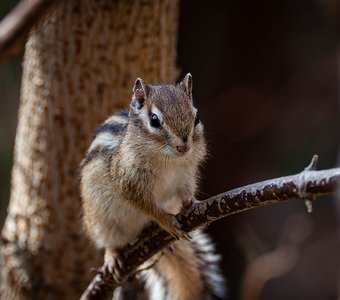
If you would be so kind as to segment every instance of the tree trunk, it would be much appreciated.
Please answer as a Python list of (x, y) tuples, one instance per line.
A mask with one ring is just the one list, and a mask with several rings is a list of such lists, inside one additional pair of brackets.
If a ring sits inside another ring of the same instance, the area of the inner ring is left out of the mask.
[(0, 249), (1, 287), (0, 294), (3, 299), (77, 299), (92, 277), (90, 268), (99, 266), (102, 256), (82, 234), (81, 213), (81, 201), (79, 195), (77, 169), (97, 125), (114, 110), (128, 106), (134, 81), (138, 75), (151, 82), (164, 82), (173, 81), (178, 73), (175, 66), (178, 9), (177, 1), (169, 0), (148, 1), (100, 0), (65, 1), (58, 2), (31, 33), (27, 43), (24, 57), (20, 111), (15, 146), (15, 158), (12, 173), (12, 189), (8, 214), (2, 233), (2, 244)]

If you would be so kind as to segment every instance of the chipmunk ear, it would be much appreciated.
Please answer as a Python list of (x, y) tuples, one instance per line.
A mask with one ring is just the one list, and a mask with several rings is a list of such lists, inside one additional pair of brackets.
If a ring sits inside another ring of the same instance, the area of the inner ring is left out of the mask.
[(149, 86), (145, 83), (143, 79), (139, 78), (137, 78), (134, 85), (133, 89), (132, 106), (138, 108), (136, 109), (141, 109), (143, 106), (146, 98), (147, 98), (149, 91)]
[(180, 86), (186, 93), (191, 99), (192, 96), (192, 76), (189, 72), (180, 83)]

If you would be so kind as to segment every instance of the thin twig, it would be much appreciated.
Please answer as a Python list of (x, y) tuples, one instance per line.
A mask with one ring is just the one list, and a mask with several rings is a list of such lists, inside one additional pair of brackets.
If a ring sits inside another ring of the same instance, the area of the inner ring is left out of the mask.
[[(315, 155), (310, 165), (304, 170), (298, 174), (265, 181), (249, 185), (226, 192), (215, 196), (196, 204), (188, 210), (180, 213), (177, 217), (185, 231), (191, 231), (198, 227), (212, 222), (224, 217), (262, 206), (282, 202), (292, 198), (307, 199), (315, 199), (319, 196), (329, 194), (335, 192), (337, 184), (340, 182), (340, 168), (318, 171), (315, 170), (317, 159)], [(153, 224), (142, 234), (136, 243), (127, 246), (121, 251), (123, 265), (122, 269), (126, 278), (144, 262), (158, 252), (165, 246), (174, 240), (167, 232), (163, 230), (157, 225)], [(107, 272), (103, 272), (95, 277), (83, 294), (81, 298), (83, 300), (105, 299), (109, 294), (112, 298), (112, 292), (119, 284), (115, 282), (111, 274)]]
[(20, 44), (21, 40), (28, 33), (32, 26), (36, 24), (44, 13), (55, 1), (53, 0), (23, 0), (0, 22), (0, 62), (2, 62), (5, 58), (11, 54), (14, 54), (18, 52), (18, 43)]

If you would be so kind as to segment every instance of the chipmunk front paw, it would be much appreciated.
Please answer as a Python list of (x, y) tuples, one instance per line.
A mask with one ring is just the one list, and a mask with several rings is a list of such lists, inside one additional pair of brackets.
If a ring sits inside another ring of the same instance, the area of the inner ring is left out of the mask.
[(117, 282), (119, 284), (123, 283), (124, 280), (126, 276), (124, 274), (122, 270), (123, 265), (121, 257), (119, 253), (115, 252), (114, 254), (105, 254), (105, 259), (103, 268), (102, 272), (104, 275), (108, 273), (112, 274), (113, 280)]
[(168, 213), (167, 218), (165, 224), (162, 225), (163, 228), (172, 235), (175, 239), (180, 240), (178, 239), (190, 240), (190, 238), (189, 234), (185, 231), (183, 230), (181, 225), (178, 221), (175, 215), (169, 214)]

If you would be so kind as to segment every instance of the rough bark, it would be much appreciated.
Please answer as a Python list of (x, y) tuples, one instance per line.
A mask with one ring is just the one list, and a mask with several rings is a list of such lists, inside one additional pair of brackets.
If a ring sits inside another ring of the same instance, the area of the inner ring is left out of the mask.
[(82, 234), (81, 215), (81, 203), (79, 198), (77, 169), (97, 125), (115, 109), (125, 107), (130, 99), (132, 85), (138, 75), (151, 82), (172, 82), (178, 73), (176, 69), (177, 1), (172, 0), (146, 1), (122, 1), (100, 0), (65, 1), (57, 3), (30, 34), (25, 50), (19, 118), (15, 146), (15, 156), (12, 174), (12, 188), (8, 214), (2, 233), (2, 243), (0, 251), (1, 285), (0, 296), (5, 299), (77, 299), (91, 278), (90, 268), (98, 266), (102, 257)]

